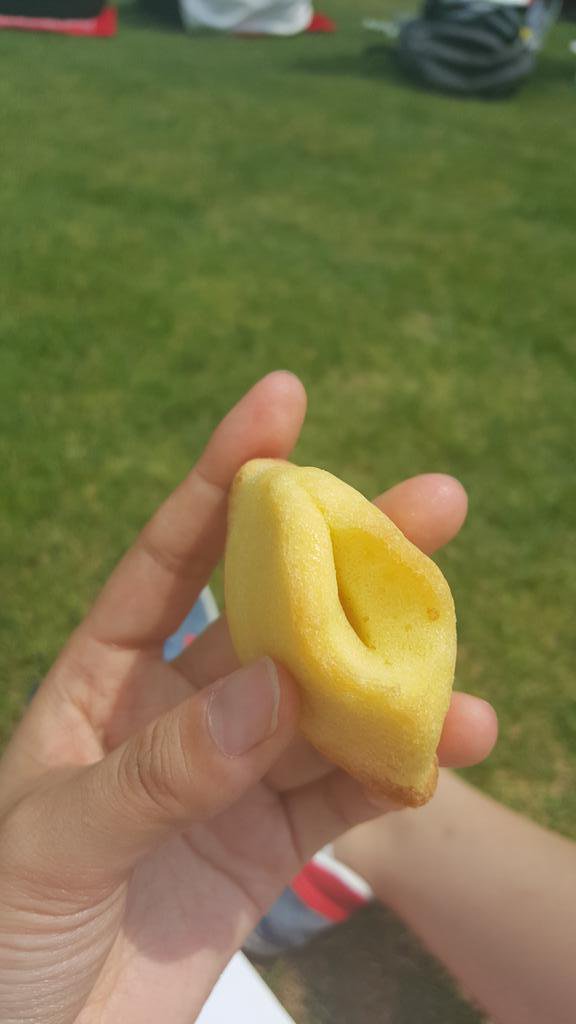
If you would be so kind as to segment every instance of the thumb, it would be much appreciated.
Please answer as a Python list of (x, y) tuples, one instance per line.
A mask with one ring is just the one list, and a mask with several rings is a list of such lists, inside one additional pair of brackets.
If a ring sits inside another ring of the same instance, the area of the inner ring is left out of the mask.
[[(267, 657), (249, 666), (243, 667), (172, 709), (97, 763), (46, 790), (34, 794), (32, 814), (40, 864), (66, 865), (66, 878), (81, 884), (106, 885), (130, 869), (138, 860), (172, 831), (212, 817), (233, 804), (266, 773), (293, 737), (298, 715), (297, 689), (288, 674)], [(17, 831), (21, 837), (27, 836), (26, 861), (30, 863), (30, 830), (24, 821)]]

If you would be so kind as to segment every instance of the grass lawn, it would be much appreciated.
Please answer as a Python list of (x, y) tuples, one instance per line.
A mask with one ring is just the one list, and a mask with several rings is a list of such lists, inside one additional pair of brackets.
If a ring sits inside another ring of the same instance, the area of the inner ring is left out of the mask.
[[(340, 16), (342, 32), (331, 38), (241, 42), (152, 30), (127, 10), (120, 37), (108, 42), (0, 34), (0, 268), (0, 414), (2, 606), (0, 610), (0, 736), (6, 740), (32, 682), (40, 678), (119, 554), (147, 515), (187, 469), (220, 414), (259, 374), (281, 365), (300, 373), (310, 392), (310, 416), (296, 458), (326, 467), (370, 493), (419, 470), (444, 470), (460, 476), (471, 494), (470, 524), (441, 561), (455, 592), (460, 624), (459, 685), (494, 701), (501, 717), (501, 740), (489, 764), (469, 774), (489, 792), (542, 822), (576, 836), (576, 706), (574, 693), (575, 509), (576, 202), (575, 63), (567, 52), (570, 25), (555, 28), (535, 77), (518, 97), (502, 103), (460, 102), (410, 88), (385, 56), (365, 55), (358, 14), (382, 15), (382, 4), (330, 0), (326, 9)], [(353, 1020), (322, 1009), (298, 965), (302, 1024)], [(455, 1001), (450, 1015), (427, 994), (418, 1024), (477, 1019)], [(353, 1024), (383, 1019), (367, 1010)]]

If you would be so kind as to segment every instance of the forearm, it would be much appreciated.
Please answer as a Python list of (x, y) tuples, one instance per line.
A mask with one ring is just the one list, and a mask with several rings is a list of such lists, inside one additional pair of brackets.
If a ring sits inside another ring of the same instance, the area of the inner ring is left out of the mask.
[(358, 828), (338, 844), (337, 854), (368, 880), (378, 897), (403, 918), (482, 1006), (502, 1024), (573, 1024), (576, 998), (576, 845), (539, 827), (479, 793), (447, 772), (432, 803), (417, 812), (400, 812)]

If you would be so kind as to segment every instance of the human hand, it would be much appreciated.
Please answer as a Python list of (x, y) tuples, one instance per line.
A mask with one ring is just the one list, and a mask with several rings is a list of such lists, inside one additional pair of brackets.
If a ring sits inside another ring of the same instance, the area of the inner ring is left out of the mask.
[[(287, 458), (296, 440), (306, 411), (303, 386), (289, 373), (274, 373), (260, 381), (221, 422), (195, 468), (157, 512), (115, 570), (86, 619), (73, 634), (30, 705), (0, 765), (0, 1018), (7, 1024), (30, 1022), (37, 1024), (144, 1024), (164, 1018), (172, 1024), (188, 1024), (198, 1013), (221, 970), (302, 863), (319, 847), (359, 822), (381, 813), (357, 782), (325, 761), (297, 735), (298, 690), (284, 669), (267, 661), (239, 669), (223, 617), (171, 664), (162, 661), (163, 643), (185, 617), (221, 554), (225, 536), (227, 491), (236, 471), (247, 459), (263, 456)], [(410, 479), (378, 498), (376, 503), (424, 550), (430, 553), (457, 533), (466, 513), (465, 493), (453, 478), (434, 475)], [(463, 694), (455, 694), (439, 748), (440, 763), (463, 766), (486, 757), (495, 739), (495, 716), (489, 705)]]

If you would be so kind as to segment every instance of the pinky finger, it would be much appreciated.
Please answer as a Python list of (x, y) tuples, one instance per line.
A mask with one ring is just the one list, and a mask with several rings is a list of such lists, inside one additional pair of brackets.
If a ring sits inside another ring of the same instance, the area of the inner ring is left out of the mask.
[(452, 701), (444, 726), (438, 750), (439, 763), (444, 767), (463, 768), (477, 764), (489, 756), (496, 742), (498, 733), (498, 722), (495, 710), (487, 701), (463, 692), (455, 692), (452, 696)]

